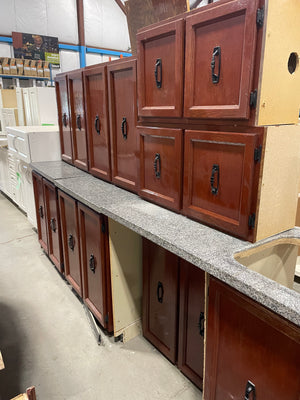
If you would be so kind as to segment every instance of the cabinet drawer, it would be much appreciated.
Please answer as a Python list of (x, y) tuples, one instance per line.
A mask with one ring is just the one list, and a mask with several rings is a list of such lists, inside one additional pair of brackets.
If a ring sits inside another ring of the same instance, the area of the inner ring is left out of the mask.
[(249, 216), (256, 211), (255, 195), (257, 196), (255, 169), (260, 167), (260, 163), (255, 162), (255, 150), (259, 144), (260, 134), (196, 131), (186, 131), (185, 136), (183, 208), (184, 214), (237, 236), (247, 239), (253, 232), (249, 226)]
[(185, 95), (184, 116), (195, 118), (249, 118), (250, 108), (250, 97), (254, 64), (257, 31), (256, 16), (258, 5), (258, 0), (247, 1), (241, 0), (234, 0), (199, 12), (186, 18)]
[(140, 196), (161, 205), (174, 210), (180, 210), (181, 206), (182, 170), (182, 155), (183, 133), (181, 129), (150, 128), (138, 127), (140, 139)]
[(136, 129), (137, 121), (137, 105), (136, 82), (136, 59), (111, 63), (108, 67), (109, 108), (111, 144), (112, 170), (112, 181), (116, 184), (127, 189), (137, 192), (139, 175), (138, 168), (138, 153), (139, 143)]
[(181, 18), (175, 21), (162, 23), (159, 27), (147, 29), (137, 34), (138, 85), (138, 112), (140, 116), (167, 116), (180, 117), (182, 113), (183, 81), (183, 58), (184, 36), (184, 20)]

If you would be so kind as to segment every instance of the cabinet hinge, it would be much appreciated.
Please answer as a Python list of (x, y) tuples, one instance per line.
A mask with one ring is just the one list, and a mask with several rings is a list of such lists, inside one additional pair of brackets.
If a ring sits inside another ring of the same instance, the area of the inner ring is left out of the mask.
[(101, 225), (101, 229), (102, 233), (105, 233), (106, 232), (106, 228), (105, 223), (102, 223)]
[(254, 229), (255, 225), (256, 215), (257, 214), (254, 213), (250, 214), (248, 222), (249, 229)]
[(260, 8), (258, 8), (257, 11), (256, 19), (257, 27), (259, 28), (263, 27), (264, 21), (264, 7)]
[(109, 319), (109, 314), (106, 314), (104, 318), (105, 323), (108, 323)]
[(65, 271), (64, 263), (61, 263), (60, 267), (62, 272), (64, 273)]
[(254, 91), (250, 93), (250, 108), (256, 108), (257, 104), (257, 90), (255, 89)]
[(254, 149), (254, 161), (257, 163), (261, 161), (262, 153), (262, 147), (260, 144), (260, 146)]

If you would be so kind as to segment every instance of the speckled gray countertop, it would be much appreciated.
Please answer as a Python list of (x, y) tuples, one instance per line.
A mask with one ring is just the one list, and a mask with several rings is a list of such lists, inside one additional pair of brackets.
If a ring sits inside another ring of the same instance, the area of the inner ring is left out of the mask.
[(100, 180), (63, 162), (32, 163), (32, 168), (56, 184), (57, 187), (98, 212), (105, 215), (199, 267), (219, 279), (299, 326), (300, 326), (300, 294), (281, 285), (243, 266), (234, 259), (234, 254), (278, 239), (287, 238), (295, 238), (300, 239), (300, 228), (293, 229), (253, 244), (238, 239), (213, 229), (168, 210), (148, 202), (131, 193)]

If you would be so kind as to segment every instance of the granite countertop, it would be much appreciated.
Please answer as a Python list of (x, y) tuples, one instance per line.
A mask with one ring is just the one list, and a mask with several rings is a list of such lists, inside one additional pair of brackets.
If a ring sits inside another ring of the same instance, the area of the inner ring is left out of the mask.
[(96, 211), (105, 215), (181, 257), (226, 283), (299, 326), (300, 326), (300, 294), (293, 290), (287, 288), (242, 265), (233, 258), (235, 253), (268, 243), (276, 239), (293, 238), (300, 239), (300, 228), (295, 228), (253, 244), (235, 238), (144, 200), (134, 194), (98, 179), (91, 175), (60, 161), (55, 162), (33, 163), (32, 168), (54, 183), (57, 187)]

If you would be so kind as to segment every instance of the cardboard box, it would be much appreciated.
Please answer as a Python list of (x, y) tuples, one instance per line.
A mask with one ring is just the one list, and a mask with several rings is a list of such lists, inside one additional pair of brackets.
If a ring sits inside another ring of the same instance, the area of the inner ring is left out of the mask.
[(19, 75), (23, 75), (24, 71), (24, 64), (22, 59), (16, 59), (17, 70), (17, 74)]
[(10, 61), (10, 74), (13, 75), (17, 75), (17, 69), (16, 60), (15, 58), (11, 58)]
[(37, 76), (39, 77), (43, 77), (44, 75), (43, 61), (41, 60), (40, 59), (37, 63)]
[(31, 60), (30, 65), (31, 72), (31, 76), (37, 76), (37, 61), (35, 60)]
[(29, 76), (31, 75), (30, 60), (24, 60), (24, 74), (25, 76)]
[(3, 74), (9, 75), (10, 73), (10, 71), (9, 58), (3, 58), (2, 66)]
[(50, 69), (49, 62), (44, 62), (44, 77), (50, 78)]

